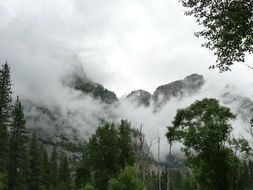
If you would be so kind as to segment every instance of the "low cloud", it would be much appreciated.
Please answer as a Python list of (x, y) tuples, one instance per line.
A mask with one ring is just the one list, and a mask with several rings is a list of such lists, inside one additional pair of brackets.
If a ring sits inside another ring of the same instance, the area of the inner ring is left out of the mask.
[[(242, 96), (251, 97), (253, 84), (251, 80), (252, 71), (242, 64), (232, 67), (233, 71), (222, 74), (208, 70), (208, 66), (215, 62), (215, 58), (210, 51), (200, 47), (202, 40), (194, 37), (193, 33), (199, 28), (193, 18), (184, 16), (182, 7), (177, 1), (157, 0), (124, 1), (120, 0), (104, 1), (96, 0), (92, 1), (84, 0), (41, 0), (35, 1), (27, 0), (0, 1), (0, 62), (4, 63), (6, 59), (11, 66), (15, 93), (20, 95), (23, 99), (59, 112), (64, 119), (60, 121), (59, 126), (66, 120), (86, 138), (94, 131), (101, 118), (111, 121), (117, 121), (122, 118), (129, 119), (137, 129), (142, 123), (148, 141), (158, 135), (162, 138), (162, 152), (164, 156), (167, 152), (168, 148), (165, 136), (166, 126), (170, 125), (177, 108), (188, 106), (196, 100), (205, 97), (219, 97), (226, 84), (236, 87), (230, 90)], [(89, 78), (104, 85), (108, 89), (115, 91), (119, 97), (135, 89), (143, 89), (153, 92), (157, 86), (182, 78), (192, 73), (204, 74), (208, 84), (196, 95), (181, 99), (174, 99), (165, 105), (163, 109), (156, 113), (153, 112), (153, 108), (136, 107), (122, 97), (121, 104), (109, 107), (101, 102), (64, 86), (62, 79), (71, 73), (76, 64), (81, 64)], [(41, 120), (41, 126), (50, 130), (50, 125), (46, 125), (48, 117)], [(31, 109), (28, 116), (33, 117), (39, 116), (36, 109)], [(247, 64), (253, 63), (252, 56), (247, 56)], [(247, 121), (238, 122), (246, 125)], [(155, 155), (156, 148), (152, 147)]]

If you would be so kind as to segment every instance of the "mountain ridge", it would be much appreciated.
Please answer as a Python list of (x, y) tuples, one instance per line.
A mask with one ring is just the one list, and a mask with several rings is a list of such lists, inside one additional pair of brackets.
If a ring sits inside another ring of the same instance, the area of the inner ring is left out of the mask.
[(156, 89), (152, 94), (146, 91), (141, 89), (132, 91), (132, 92), (127, 95), (126, 98), (131, 99), (131, 101), (135, 100), (137, 103), (137, 105), (143, 105), (146, 107), (151, 105), (151, 101), (153, 101), (156, 106), (160, 107), (168, 102), (171, 98), (176, 97), (181, 97), (185, 95), (190, 95), (196, 93), (205, 83), (204, 77), (201, 75), (195, 73), (185, 77), (184, 79), (174, 81), (160, 86), (156, 88)]
[[(87, 140), (101, 121), (107, 121), (112, 122), (118, 119), (128, 119), (139, 118), (138, 114), (131, 118), (128, 113), (121, 113), (125, 111), (134, 112), (135, 109), (141, 108), (141, 112), (135, 112), (142, 114), (155, 114), (147, 117), (155, 117), (160, 112), (156, 112), (156, 108), (162, 109), (169, 102), (176, 98), (176, 101), (180, 101), (185, 98), (192, 97), (191, 100), (192, 101), (199, 96), (192, 96), (198, 94), (202, 90), (206, 83), (204, 77), (198, 74), (192, 74), (187, 76), (183, 79), (174, 81), (157, 87), (153, 94), (141, 89), (133, 91), (123, 98), (118, 98), (115, 93), (107, 89), (100, 84), (94, 82), (89, 79), (83, 70), (79, 71), (78, 73), (74, 72), (70, 75), (66, 76), (62, 81), (64, 88), (71, 89), (71, 92), (77, 92), (85, 95), (79, 97), (77, 102), (83, 104), (76, 108), (72, 108), (72, 102), (68, 102), (69, 107), (60, 104), (47, 106), (39, 102), (24, 101), (25, 113), (28, 127), (32, 129), (43, 143), (54, 144), (66, 147), (64, 148), (75, 147), (73, 150), (78, 150), (78, 147), (73, 146), (76, 144), (81, 144)], [(225, 105), (230, 106), (233, 104), (235, 112), (246, 120), (253, 114), (253, 102), (248, 98), (234, 94), (228, 87), (217, 98), (221, 100)], [(172, 108), (175, 110), (180, 107), (177, 106)], [(245, 111), (240, 110), (243, 107)]]

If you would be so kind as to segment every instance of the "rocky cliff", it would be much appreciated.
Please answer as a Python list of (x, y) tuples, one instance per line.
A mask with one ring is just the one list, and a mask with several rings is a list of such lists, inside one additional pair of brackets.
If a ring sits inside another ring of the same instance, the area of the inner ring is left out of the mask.
[(166, 104), (171, 98), (176, 97), (182, 97), (186, 95), (191, 95), (198, 92), (197, 91), (204, 85), (205, 81), (202, 75), (196, 74), (192, 74), (182, 79), (184, 80), (179, 80), (157, 87), (152, 96), (149, 92), (148, 92), (144, 90), (138, 90), (132, 91), (128, 96), (127, 94), (127, 98), (134, 102), (136, 102), (138, 106), (139, 105), (149, 106), (153, 100), (154, 105), (155, 105), (160, 107)]
[(169, 83), (168, 84), (159, 86), (154, 92), (152, 97), (154, 102), (157, 106), (160, 106), (166, 103), (172, 98), (175, 97), (181, 97), (186, 95), (190, 95), (197, 92), (200, 88), (204, 85), (205, 81), (202, 75), (196, 74), (192, 74), (182, 79), (184, 80), (179, 80)]
[(134, 103), (136, 103), (137, 106), (141, 106), (142, 105), (146, 107), (150, 106), (151, 101), (152, 97), (152, 95), (148, 92), (144, 90), (140, 90), (142, 89), (138, 90), (135, 90), (131, 92), (131, 93), (127, 95), (127, 98)]

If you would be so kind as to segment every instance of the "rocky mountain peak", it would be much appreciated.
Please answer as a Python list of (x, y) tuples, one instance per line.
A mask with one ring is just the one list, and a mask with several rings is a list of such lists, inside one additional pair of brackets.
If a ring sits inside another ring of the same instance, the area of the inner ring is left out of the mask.
[(63, 79), (63, 83), (67, 86), (76, 90), (80, 91), (84, 94), (87, 94), (92, 96), (93, 98), (98, 99), (107, 104), (111, 104), (118, 101), (118, 99), (115, 93), (114, 92), (107, 89), (102, 85), (94, 82), (88, 78), (81, 64), (76, 64), (74, 65), (73, 66), (73, 70), (71, 74)]
[(205, 81), (203, 76), (198, 74), (192, 74), (182, 79), (184, 80), (179, 80), (163, 85), (159, 86), (154, 92), (153, 95), (153, 99), (156, 105), (160, 106), (160, 105), (164, 104), (168, 101), (173, 97), (179, 97), (185, 95), (189, 95), (196, 92), (198, 90), (204, 85)]
[(153, 95), (148, 92), (144, 90), (135, 90), (131, 92), (131, 93), (127, 95), (127, 99), (129, 99), (133, 102), (135, 102), (139, 107), (139, 105), (143, 105), (147, 108), (151, 103), (151, 101), (153, 101), (155, 105), (159, 107), (166, 104), (167, 101), (174, 97), (180, 97), (186, 95), (190, 95), (196, 92), (204, 85), (205, 81), (203, 76), (198, 74), (192, 74), (181, 80), (179, 80), (163, 85), (159, 86), (154, 92)]
[(140, 89), (139, 90), (135, 90), (131, 92), (131, 93), (127, 95), (127, 98), (134, 102), (136, 102), (138, 106), (144, 105), (143, 106), (147, 107), (149, 106), (151, 102), (152, 96), (149, 92), (148, 92), (144, 90)]

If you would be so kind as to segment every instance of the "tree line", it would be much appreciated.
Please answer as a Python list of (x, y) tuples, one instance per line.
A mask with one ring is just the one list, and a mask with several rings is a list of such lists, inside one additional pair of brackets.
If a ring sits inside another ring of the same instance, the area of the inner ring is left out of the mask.
[[(150, 149), (153, 144), (152, 140), (149, 145), (141, 128), (138, 130), (133, 128), (127, 119), (117, 123), (102, 122), (86, 144), (82, 146), (83, 154), (79, 161), (70, 160), (68, 153), (61, 148), (55, 146), (47, 147), (27, 128), (22, 104), (18, 96), (13, 103), (12, 97), (10, 68), (6, 62), (0, 70), (0, 189), (13, 190), (63, 190), (67, 189), (88, 190), (163, 190), (248, 190), (253, 189), (253, 171), (252, 148), (249, 142), (244, 138), (235, 138), (232, 134), (232, 127), (231, 122), (236, 117), (229, 108), (221, 105), (216, 99), (208, 98), (198, 100), (188, 107), (178, 110), (171, 125), (167, 129), (166, 136), (169, 144), (168, 148), (169, 154), (165, 162), (159, 163), (151, 156)], [(179, 143), (185, 156), (185, 160), (179, 160), (173, 155), (171, 150), (175, 143)], [(253, 119), (249, 124), (251, 135), (253, 130)]]
[(0, 69), (0, 189), (13, 190), (55, 190), (78, 189), (89, 189), (93, 188), (100, 189), (105, 189), (110, 188), (111, 190), (123, 187), (133, 187), (133, 189), (141, 189), (142, 185), (140, 181), (136, 176), (136, 171), (134, 167), (135, 160), (134, 155), (134, 150), (131, 133), (131, 124), (126, 120), (122, 120), (119, 124), (105, 123), (98, 127), (95, 134), (91, 137), (89, 142), (84, 147), (83, 158), (77, 163), (70, 163), (68, 156), (60, 147), (54, 146), (50, 152), (50, 147), (45, 147), (37, 138), (35, 134), (27, 128), (25, 118), (23, 106), (18, 96), (14, 102), (12, 95), (12, 88), (10, 68), (6, 62)]
[(50, 158), (48, 153), (41, 143), (39, 143), (35, 135), (27, 128), (22, 104), (18, 96), (13, 103), (12, 97), (10, 68), (6, 62), (0, 70), (0, 189), (15, 190), (26, 190), (67, 189), (71, 184), (71, 173), (67, 156), (64, 152), (60, 152), (59, 156), (55, 146), (52, 152)]

